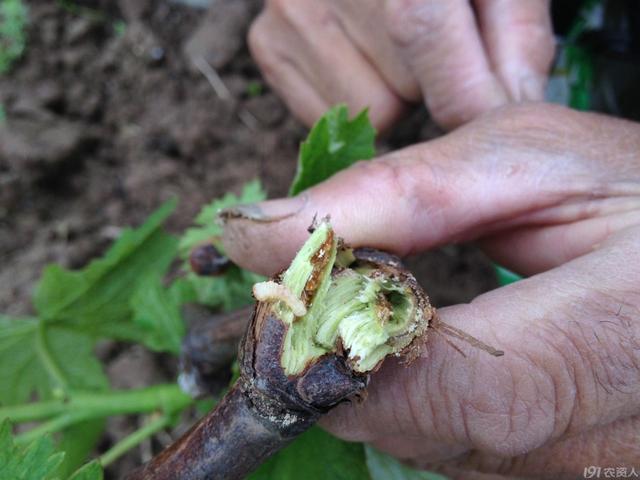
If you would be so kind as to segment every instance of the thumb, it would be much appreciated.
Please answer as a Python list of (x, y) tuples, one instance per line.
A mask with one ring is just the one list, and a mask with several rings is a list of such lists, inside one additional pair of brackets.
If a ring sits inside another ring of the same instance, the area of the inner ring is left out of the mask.
[(322, 422), (324, 427), (345, 439), (370, 442), (401, 458), (436, 462), (476, 450), (476, 462), (481, 456), (506, 458), (525, 454), (553, 440), (564, 438), (637, 415), (640, 410), (640, 324), (637, 320), (640, 296), (631, 293), (636, 287), (640, 266), (637, 256), (640, 230), (636, 228), (617, 233), (598, 250), (555, 269), (480, 296), (471, 303), (441, 309), (438, 314), (449, 324), (461, 328), (505, 352), (503, 357), (496, 358), (462, 344), (467, 354), (463, 357), (432, 332), (425, 346), (425, 354), (409, 367), (392, 363), (386, 364), (373, 376), (366, 400), (360, 404), (344, 405), (331, 412)]
[[(612, 171), (605, 158), (601, 167), (594, 164), (594, 154), (575, 132), (569, 131), (583, 115), (558, 107), (511, 107), (508, 112), (480, 120), (437, 140), (408, 148), (372, 161), (362, 162), (296, 197), (237, 207), (220, 212), (224, 223), (223, 243), (228, 255), (240, 266), (269, 275), (285, 267), (307, 236), (306, 230), (315, 216), (330, 215), (336, 232), (354, 247), (365, 246), (389, 251), (402, 256), (446, 243), (468, 240), (506, 228), (514, 229), (530, 221), (539, 226), (541, 217), (547, 225), (571, 223), (573, 215), (584, 218), (584, 210), (579, 202), (588, 202), (595, 190), (602, 190), (603, 178)], [(599, 239), (595, 233), (583, 233), (563, 242), (564, 261), (589, 250)], [(541, 266), (535, 264), (536, 250), (541, 257), (547, 250), (542, 234), (533, 242), (517, 241), (526, 251), (528, 273)], [(578, 138), (574, 154), (568, 158), (566, 138)], [(565, 203), (573, 205), (570, 211), (550, 208)], [(601, 125), (604, 136), (609, 134)], [(555, 142), (559, 152), (553, 150)], [(589, 135), (593, 136), (590, 124)]]

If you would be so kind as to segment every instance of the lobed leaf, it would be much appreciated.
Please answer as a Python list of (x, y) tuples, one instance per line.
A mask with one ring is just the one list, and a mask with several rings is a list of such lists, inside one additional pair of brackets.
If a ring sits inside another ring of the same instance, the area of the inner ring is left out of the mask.
[(139, 228), (126, 230), (102, 258), (93, 261), (80, 271), (69, 271), (57, 265), (51, 265), (46, 268), (35, 290), (34, 305), (41, 318), (46, 322), (66, 325), (93, 335), (121, 339), (143, 341), (146, 332), (131, 320), (130, 296), (151, 276), (163, 274), (176, 254), (177, 240), (162, 231), (161, 225), (176, 207), (176, 200), (170, 200), (161, 207)]
[(193, 248), (206, 242), (210, 242), (222, 233), (222, 228), (217, 222), (217, 217), (220, 210), (240, 204), (254, 203), (265, 199), (266, 195), (259, 180), (255, 180), (248, 182), (244, 185), (240, 197), (232, 193), (227, 193), (221, 198), (213, 200), (210, 204), (204, 206), (196, 217), (194, 221), (197, 227), (188, 229), (181, 238), (179, 244), (179, 250), (181, 258), (186, 259)]
[(337, 105), (329, 110), (324, 115), (312, 128), (306, 140), (301, 144), (297, 172), (290, 189), (290, 195), (295, 195), (308, 188), (327, 179), (339, 171), (348, 167), (357, 161), (369, 159), (375, 155), (375, 138), (376, 132), (368, 119), (368, 110), (364, 110), (350, 121), (348, 117), (348, 108), (344, 105)]
[(68, 480), (103, 480), (103, 470), (98, 461), (95, 460), (85, 465), (74, 473)]
[(190, 272), (171, 286), (183, 297), (180, 303), (194, 302), (214, 308), (220, 308), (225, 311), (230, 311), (251, 304), (254, 300), (252, 293), (253, 284), (266, 280), (263, 276), (233, 266), (221, 277), (203, 277)]
[(314, 427), (300, 436), (289, 446), (279, 452), (271, 458), (249, 477), (249, 480), (296, 480), (300, 479), (311, 480), (371, 480), (365, 462), (365, 456), (362, 444), (350, 443), (335, 438), (318, 427)]
[(58, 388), (104, 389), (109, 385), (99, 362), (93, 353), (93, 338), (83, 333), (63, 326), (47, 325), (35, 319), (18, 319), (0, 316), (0, 391), (0, 404), (7, 405), (25, 402), (36, 392), (40, 399), (51, 398)]
[[(57, 443), (58, 450), (63, 451), (65, 454), (62, 464), (58, 467), (58, 473), (61, 478), (67, 478), (83, 464), (99, 442), (105, 427), (105, 419), (101, 418), (97, 418), (77, 423), (63, 430)], [(96, 392), (96, 396), (100, 394), (100, 392)]]
[(54, 445), (50, 438), (46, 436), (36, 440), (24, 448), (16, 446), (13, 440), (9, 421), (5, 420), (0, 423), (0, 478), (4, 479), (29, 480), (55, 480), (55, 472), (63, 459), (65, 453), (55, 453)]
[(447, 480), (447, 477), (441, 475), (433, 472), (416, 470), (402, 464), (398, 460), (367, 445), (365, 445), (366, 463), (371, 476), (371, 480)]
[(180, 353), (181, 342), (186, 332), (186, 328), (179, 310), (180, 304), (175, 296), (171, 295), (162, 285), (160, 276), (151, 276), (143, 280), (131, 299), (131, 307), (133, 311), (133, 321), (145, 332), (142, 340), (145, 345), (153, 350), (170, 352), (176, 355)]

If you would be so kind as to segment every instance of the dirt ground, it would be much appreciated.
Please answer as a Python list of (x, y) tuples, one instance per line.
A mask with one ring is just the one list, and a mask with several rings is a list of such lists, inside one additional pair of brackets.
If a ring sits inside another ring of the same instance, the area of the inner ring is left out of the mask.
[[(124, 226), (138, 224), (164, 200), (174, 195), (180, 198), (180, 207), (168, 224), (170, 230), (177, 232), (187, 226), (202, 204), (258, 176), (271, 197), (284, 195), (294, 174), (297, 148), (307, 131), (288, 114), (283, 104), (266, 86), (249, 55), (244, 40), (249, 23), (261, 6), (258, 0), (217, 0), (209, 11), (168, 0), (79, 1), (29, 2), (30, 23), (26, 53), (10, 74), (0, 77), (0, 103), (4, 104), (7, 120), (0, 128), (0, 312), (15, 315), (31, 313), (30, 292), (43, 267), (51, 261), (78, 268), (103, 251)], [(472, 246), (451, 246), (408, 260), (436, 306), (467, 301), (497, 284), (488, 260)], [(116, 387), (139, 387), (169, 376), (162, 360), (138, 347), (110, 347), (108, 371)], [(438, 131), (423, 112), (417, 111), (378, 146), (382, 152), (433, 137)], [(210, 82), (189, 58), (202, 54), (222, 79), (222, 86)], [(131, 429), (126, 420), (110, 422), (102, 447), (106, 447)], [(125, 467), (141, 457), (128, 457), (110, 469), (109, 477), (116, 478)]]

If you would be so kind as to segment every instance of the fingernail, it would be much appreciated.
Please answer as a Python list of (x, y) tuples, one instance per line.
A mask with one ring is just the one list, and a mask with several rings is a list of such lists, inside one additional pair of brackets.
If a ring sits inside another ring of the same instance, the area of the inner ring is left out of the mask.
[(521, 100), (526, 101), (541, 101), (545, 99), (546, 78), (538, 75), (530, 75), (522, 78), (520, 84)]
[(272, 200), (257, 203), (238, 205), (222, 210), (218, 213), (218, 218), (222, 224), (226, 224), (231, 221), (241, 219), (257, 222), (264, 223), (279, 221), (295, 215), (304, 209), (308, 201), (308, 194), (303, 193), (295, 197)]

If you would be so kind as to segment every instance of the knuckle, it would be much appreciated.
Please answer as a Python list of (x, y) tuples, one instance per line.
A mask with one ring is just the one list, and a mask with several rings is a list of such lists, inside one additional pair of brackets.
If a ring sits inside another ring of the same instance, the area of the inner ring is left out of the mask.
[[(396, 212), (403, 217), (401, 222), (395, 222), (400, 225), (405, 225), (409, 230), (414, 225), (417, 217), (421, 212), (421, 185), (415, 174), (415, 169), (409, 167), (395, 155), (380, 158), (372, 162), (359, 162), (356, 167), (360, 173), (364, 184), (361, 188), (369, 188), (373, 185), (383, 189), (388, 198), (393, 198)], [(397, 233), (404, 236), (410, 237), (410, 231)], [(371, 193), (375, 195), (375, 191)]]
[(555, 418), (556, 395), (553, 381), (541, 366), (520, 352), (513, 350), (506, 353), (510, 360), (503, 365), (489, 368), (476, 369), (470, 393), (464, 397), (460, 407), (463, 426), (470, 442), (479, 451), (503, 457), (510, 457), (523, 454), (545, 443), (552, 435)]
[(433, 37), (444, 28), (452, 8), (456, 7), (458, 1), (444, 2), (437, 0), (406, 0), (400, 1), (387, 2), (385, 6), (385, 22), (387, 31), (393, 41), (401, 47), (406, 47), (414, 44), (416, 40), (426, 35)]
[(359, 169), (361, 174), (368, 179), (367, 183), (372, 183), (375, 185), (384, 185), (386, 190), (392, 195), (396, 196), (404, 202), (409, 201), (414, 197), (416, 185), (412, 178), (405, 174), (405, 168), (395, 158), (383, 157), (372, 162), (363, 161), (356, 164), (356, 168)]
[[(353, 181), (358, 183), (357, 187), (358, 191), (368, 192), (377, 202), (381, 194), (390, 199), (394, 214), (394, 237), (403, 238), (401, 250), (398, 250), (398, 242), (393, 244), (396, 253), (403, 255), (420, 251), (421, 242), (428, 242), (428, 235), (434, 235), (448, 224), (445, 213), (458, 198), (456, 188), (451, 181), (452, 170), (447, 149), (437, 145), (419, 145), (394, 152), (372, 161), (359, 162), (354, 168)], [(422, 229), (426, 225), (430, 225), (428, 232), (425, 236), (415, 234), (417, 229)]]
[[(548, 372), (547, 363), (553, 359), (537, 357), (533, 352), (539, 352), (545, 343), (541, 339), (533, 338), (523, 342), (500, 342), (506, 353), (498, 359), (488, 358), (485, 353), (476, 349), (469, 350), (469, 356), (462, 360), (451, 358), (458, 352), (447, 350), (438, 368), (445, 371), (438, 385), (449, 404), (447, 408), (449, 425), (456, 440), (467, 447), (485, 454), (502, 457), (510, 457), (527, 453), (549, 441), (552, 437), (556, 421), (556, 411), (559, 399), (558, 380)], [(475, 301), (465, 307), (464, 318), (477, 318), (478, 330), (484, 332), (483, 337), (488, 339), (502, 337), (492, 326), (484, 306)]]

